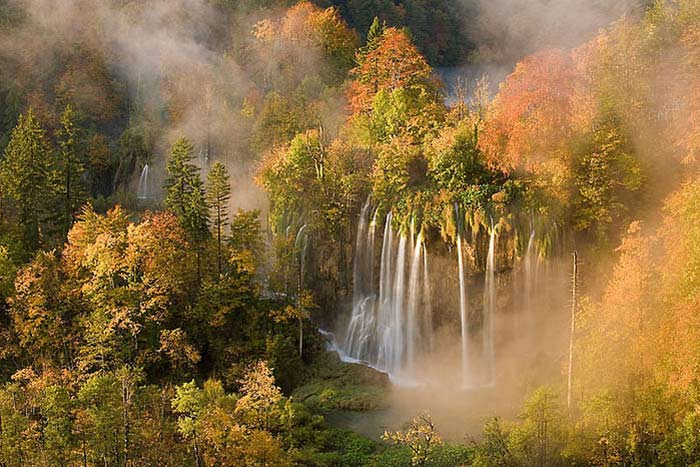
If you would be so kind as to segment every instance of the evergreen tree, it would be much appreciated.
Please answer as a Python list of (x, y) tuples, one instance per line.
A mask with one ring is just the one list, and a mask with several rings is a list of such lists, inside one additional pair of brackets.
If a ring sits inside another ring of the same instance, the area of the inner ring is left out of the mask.
[(358, 56), (362, 59), (379, 46), (383, 35), (386, 29), (386, 21), (381, 22), (377, 16), (375, 16), (369, 28), (365, 45), (358, 49)]
[(41, 224), (44, 220), (47, 206), (51, 205), (52, 190), (50, 189), (51, 151), (45, 137), (45, 132), (41, 127), (30, 107), (26, 114), (20, 116), (17, 124), (11, 133), (10, 141), (4, 152), (4, 159), (0, 165), (0, 186), (3, 194), (12, 204), (17, 214), (17, 220), (22, 230), (22, 236), (25, 248), (28, 253), (38, 248), (40, 244)]
[(230, 186), (229, 175), (225, 165), (220, 162), (215, 162), (207, 176), (207, 200), (211, 210), (212, 227), (215, 229), (217, 244), (217, 259), (219, 277), (222, 272), (222, 232), (228, 223), (228, 204), (231, 190)]
[(65, 235), (74, 221), (77, 213), (86, 199), (86, 190), (83, 183), (83, 176), (85, 169), (83, 162), (77, 151), (77, 130), (75, 126), (75, 111), (69, 103), (65, 109), (60, 119), (61, 125), (56, 134), (59, 148), (58, 169), (58, 179), (59, 192), (63, 198), (64, 205), (63, 220), (63, 234)]
[(181, 137), (174, 144), (171, 151), (171, 155), (166, 166), (167, 175), (164, 186), (166, 190), (165, 206), (174, 213), (187, 235), (189, 240), (193, 242), (196, 251), (198, 276), (201, 280), (201, 262), (203, 242), (209, 237), (209, 210), (206, 199), (206, 195), (199, 167), (192, 163), (193, 147), (186, 138)]
[(193, 148), (186, 138), (181, 137), (174, 144), (171, 151), (171, 155), (166, 166), (167, 177), (164, 186), (166, 190), (165, 206), (174, 213), (192, 241), (199, 243), (208, 237), (208, 210), (203, 182), (200, 175), (200, 170), (192, 161)]

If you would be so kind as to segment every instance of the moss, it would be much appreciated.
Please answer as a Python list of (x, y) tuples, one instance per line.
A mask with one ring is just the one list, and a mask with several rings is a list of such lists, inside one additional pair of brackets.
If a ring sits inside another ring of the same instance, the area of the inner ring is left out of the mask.
[(311, 366), (307, 382), (293, 391), (292, 398), (303, 403), (312, 408), (327, 411), (336, 409), (359, 411), (374, 410), (386, 407), (386, 395), (390, 387), (390, 383), (387, 375), (362, 365), (341, 362), (336, 353), (327, 352), (319, 356)]

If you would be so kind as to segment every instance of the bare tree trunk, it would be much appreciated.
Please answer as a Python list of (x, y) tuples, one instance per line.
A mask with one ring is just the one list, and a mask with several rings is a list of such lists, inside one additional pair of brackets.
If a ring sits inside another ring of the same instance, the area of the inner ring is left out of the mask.
[(572, 300), (570, 322), (569, 356), (568, 369), (567, 398), (567, 408), (572, 409), (572, 381), (573, 359), (575, 324), (575, 316), (577, 305), (577, 253), (575, 249), (572, 253), (573, 261), (572, 293)]
[(299, 271), (298, 276), (297, 299), (297, 311), (299, 318), (299, 356), (301, 360), (303, 351), (303, 321), (302, 298), (302, 282), (303, 278), (302, 273), (302, 256), (299, 252)]

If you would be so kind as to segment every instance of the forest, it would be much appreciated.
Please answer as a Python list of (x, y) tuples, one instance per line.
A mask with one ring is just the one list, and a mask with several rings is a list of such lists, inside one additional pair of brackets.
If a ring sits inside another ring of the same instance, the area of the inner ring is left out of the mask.
[(0, 2), (0, 467), (47, 466), (700, 466), (700, 0), (551, 0), (8, 0)]

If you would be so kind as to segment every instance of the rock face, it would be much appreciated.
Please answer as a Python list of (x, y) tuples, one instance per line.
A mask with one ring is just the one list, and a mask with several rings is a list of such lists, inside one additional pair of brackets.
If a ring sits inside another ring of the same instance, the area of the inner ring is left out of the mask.
[(342, 362), (335, 352), (326, 352), (316, 360), (311, 369), (309, 378), (306, 384), (296, 389), (291, 395), (294, 400), (302, 402), (311, 407), (323, 410), (334, 410), (339, 409), (360, 411), (380, 409), (386, 407), (386, 396), (391, 387), (388, 375), (359, 364)]

